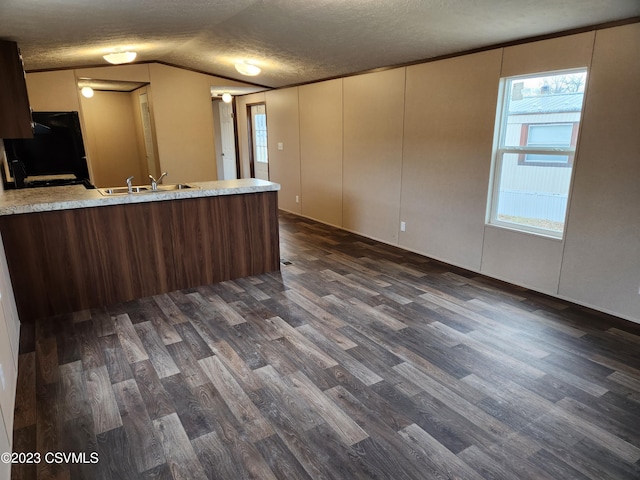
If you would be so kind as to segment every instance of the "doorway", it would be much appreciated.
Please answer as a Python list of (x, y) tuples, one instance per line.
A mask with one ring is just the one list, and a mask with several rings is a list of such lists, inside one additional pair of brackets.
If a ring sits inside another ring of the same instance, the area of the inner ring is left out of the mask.
[(236, 136), (235, 125), (234, 104), (214, 99), (213, 104), (215, 136), (216, 140), (217, 174), (219, 180), (237, 179), (239, 170), (238, 165), (236, 144), (237, 140)]
[(251, 176), (258, 179), (269, 180), (268, 146), (267, 139), (267, 129), (266, 106), (264, 103), (247, 105), (248, 112), (250, 139), (250, 152)]
[(138, 95), (141, 119), (142, 133), (144, 147), (144, 155), (147, 168), (147, 174), (157, 178), (159, 174), (159, 168), (155, 151), (155, 142), (152, 127), (151, 113), (149, 104), (148, 91), (143, 91)]

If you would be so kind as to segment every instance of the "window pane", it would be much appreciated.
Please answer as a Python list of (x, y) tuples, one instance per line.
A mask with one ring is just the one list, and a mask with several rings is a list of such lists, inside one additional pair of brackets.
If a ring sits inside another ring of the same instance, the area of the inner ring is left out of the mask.
[[(563, 231), (564, 222), (571, 175), (571, 168), (558, 168), (554, 166), (524, 166), (518, 163), (518, 154), (503, 154), (496, 218), (500, 221), (559, 232)], [(539, 155), (542, 162), (550, 162), (549, 155)]]
[(573, 127), (573, 124), (549, 124), (539, 125), (533, 124), (529, 126), (527, 142), (527, 146), (570, 146)]
[[(506, 126), (502, 136), (502, 146), (525, 146), (530, 144), (529, 136), (533, 134), (536, 146), (542, 146), (542, 138), (537, 135), (558, 135), (560, 139), (568, 140), (567, 146), (571, 144), (573, 123), (579, 122), (584, 93), (584, 87), (586, 79), (586, 72), (507, 80)], [(551, 142), (548, 146), (559, 145)], [(556, 124), (554, 125), (541, 125), (539, 124)]]
[(266, 114), (262, 113), (254, 114), (255, 157), (255, 162), (268, 163), (268, 150), (267, 137)]
[(525, 154), (525, 162), (534, 163), (552, 163), (565, 164), (569, 162), (569, 155), (556, 155), (534, 154)]

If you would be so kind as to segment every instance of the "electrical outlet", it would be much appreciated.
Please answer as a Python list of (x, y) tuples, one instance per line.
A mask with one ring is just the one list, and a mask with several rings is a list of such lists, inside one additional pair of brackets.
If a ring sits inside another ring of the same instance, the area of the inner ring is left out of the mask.
[(295, 198), (296, 204), (300, 203), (299, 202), (299, 197), (297, 194)]
[(284, 146), (283, 148), (283, 142), (278, 142), (277, 145), (277, 149), (279, 150), (283, 150)]
[(406, 222), (402, 221), (400, 223), (400, 228), (401, 232), (405, 232), (406, 230)]

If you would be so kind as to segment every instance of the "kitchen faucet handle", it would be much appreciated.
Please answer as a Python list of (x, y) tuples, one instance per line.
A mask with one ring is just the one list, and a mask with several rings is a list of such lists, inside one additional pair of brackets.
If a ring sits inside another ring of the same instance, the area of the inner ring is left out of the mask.
[(151, 183), (152, 191), (156, 191), (157, 189), (157, 185), (161, 182), (164, 177), (168, 175), (168, 173), (167, 172), (163, 172), (160, 177), (156, 180), (152, 175), (149, 175), (150, 180), (151, 178)]

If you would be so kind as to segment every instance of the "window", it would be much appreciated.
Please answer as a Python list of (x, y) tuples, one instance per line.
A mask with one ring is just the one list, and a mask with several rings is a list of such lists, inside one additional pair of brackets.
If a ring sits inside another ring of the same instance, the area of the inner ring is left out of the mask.
[(250, 146), (250, 165), (251, 177), (265, 180), (269, 180), (268, 136), (267, 131), (267, 124), (266, 103), (252, 104), (247, 106), (248, 122), (248, 128), (251, 139)]
[(267, 132), (265, 104), (259, 104), (257, 105), (252, 105), (250, 109), (251, 110), (254, 148), (255, 160), (257, 162), (264, 163), (268, 163)]
[(563, 233), (568, 198), (586, 79), (586, 69), (508, 78), (501, 79), (501, 97), (499, 101), (496, 130), (496, 147), (493, 160), (493, 176), (491, 185), (488, 218), (490, 224), (561, 238)]

